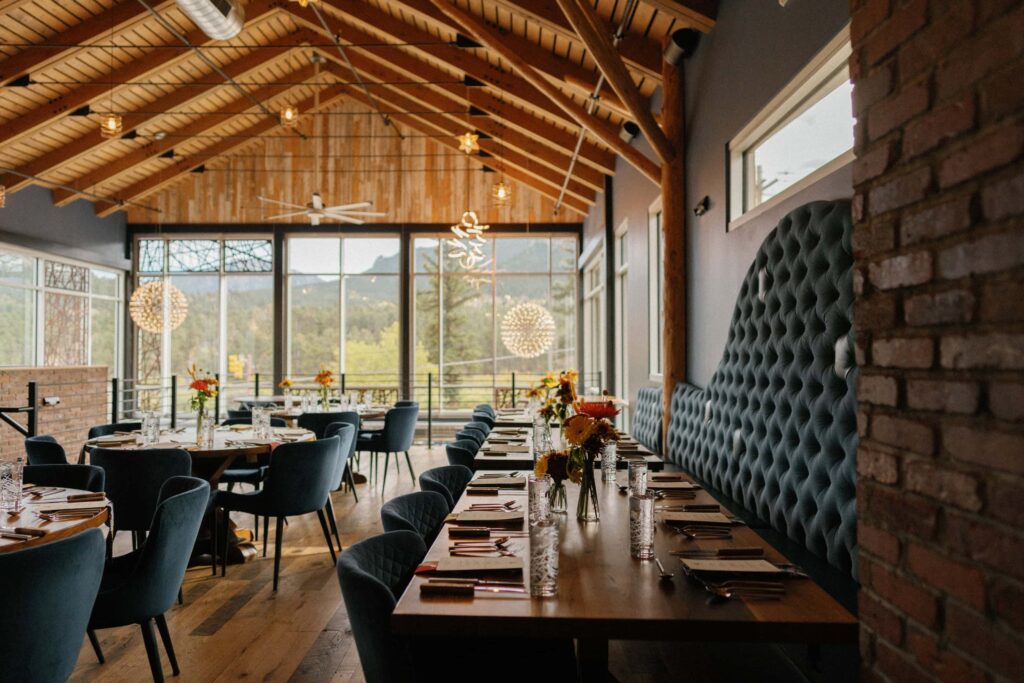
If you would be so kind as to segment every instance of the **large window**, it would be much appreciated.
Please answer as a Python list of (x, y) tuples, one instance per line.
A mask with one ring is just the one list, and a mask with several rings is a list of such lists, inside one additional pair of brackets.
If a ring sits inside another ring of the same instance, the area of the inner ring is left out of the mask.
[(584, 372), (580, 389), (587, 395), (599, 395), (605, 384), (602, 376), (605, 366), (606, 340), (604, 268), (604, 248), (593, 251), (583, 268), (583, 332), (584, 354)]
[[(419, 400), (425, 403), (428, 382), (433, 384), (434, 408), (450, 409), (470, 408), (480, 402), (507, 404), (513, 400), (512, 385), (520, 397), (528, 385), (546, 372), (576, 367), (576, 236), (515, 236), (488, 238), (483, 246), (485, 261), (468, 267), (450, 256), (451, 246), (447, 238), (431, 236), (414, 239), (413, 326), (413, 379)], [(555, 340), (543, 354), (530, 358), (518, 357), (503, 344), (501, 332), (502, 323), (513, 307), (528, 303), (541, 305), (551, 314), (555, 323)]]
[(116, 271), (99, 268), (86, 264), (0, 246), (0, 321), (0, 366), (52, 366), (97, 365), (107, 366), (112, 376), (119, 371), (122, 298), (122, 275)]
[(850, 82), (848, 63), (850, 53), (849, 32), (845, 29), (824, 49), (729, 144), (730, 162), (730, 229), (739, 225), (738, 218), (759, 214), (758, 208), (775, 204), (852, 160), (853, 130), (854, 121), (851, 112), (852, 86)]
[(396, 237), (296, 237), (288, 239), (288, 373), (293, 378), (307, 378), (316, 374), (322, 365), (346, 374), (346, 389), (390, 392), (377, 398), (394, 401), (400, 369), (400, 240)]
[[(192, 364), (220, 375), (223, 393), (222, 406), (226, 408), (233, 397), (252, 394), (255, 375), (259, 373), (269, 382), (273, 375), (273, 249), (271, 240), (257, 236), (224, 239), (196, 238), (142, 238), (137, 243), (137, 285), (161, 279), (180, 290), (188, 301), (186, 318), (176, 329), (155, 333), (137, 329), (136, 348), (137, 396), (143, 408), (158, 408), (171, 375), (183, 376)], [(188, 392), (181, 388), (178, 393), (178, 410), (187, 410)]]
[(664, 317), (663, 306), (664, 284), (664, 235), (662, 227), (662, 202), (659, 197), (648, 209), (648, 296), (649, 308), (648, 315), (649, 329), (648, 333), (649, 345), (649, 372), (651, 381), (662, 378), (663, 356), (663, 325)]

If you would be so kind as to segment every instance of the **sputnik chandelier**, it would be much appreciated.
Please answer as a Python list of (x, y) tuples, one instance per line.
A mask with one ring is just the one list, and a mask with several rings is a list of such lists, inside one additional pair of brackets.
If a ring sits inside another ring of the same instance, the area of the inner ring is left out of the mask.
[(534, 358), (546, 352), (555, 340), (555, 322), (551, 314), (543, 307), (534, 303), (523, 303), (514, 307), (503, 317), (501, 325), (501, 339), (507, 349), (514, 355), (521, 358)]
[(459, 262), (462, 269), (471, 270), (485, 267), (490, 261), (483, 251), (484, 239), (483, 232), (489, 229), (490, 225), (481, 225), (475, 211), (465, 211), (459, 222), (451, 226), (451, 230), (455, 237), (448, 240), (449, 248), (448, 257)]
[(179, 288), (160, 280), (144, 284), (133, 292), (129, 302), (129, 312), (132, 319), (141, 329), (154, 333), (161, 333), (166, 330), (174, 330), (184, 322), (188, 311), (188, 300)]

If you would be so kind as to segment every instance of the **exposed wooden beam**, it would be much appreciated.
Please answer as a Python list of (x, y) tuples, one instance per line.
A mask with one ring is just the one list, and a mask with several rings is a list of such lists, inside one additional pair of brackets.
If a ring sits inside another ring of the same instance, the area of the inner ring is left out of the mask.
[(658, 165), (619, 137), (618, 130), (606, 122), (588, 114), (530, 66), (523, 57), (505, 45), (500, 34), (461, 8), (445, 0), (430, 0), (440, 9), (460, 25), (475, 39), (500, 55), (524, 78), (531, 83), (567, 114), (619, 154), (652, 182), (660, 183), (660, 169)]
[[(554, 172), (560, 180), (569, 165), (570, 157), (568, 152), (559, 153), (538, 143), (535, 138), (504, 128), (488, 117), (472, 118), (459, 115), (450, 115), (445, 118), (458, 128), (445, 124), (453, 136), (469, 129), (477, 129), (497, 140), (505, 147), (513, 147), (519, 150), (531, 160), (530, 166), (544, 165)], [(392, 104), (403, 102), (399, 107), (412, 111), (426, 107), (441, 112), (458, 111), (461, 103), (425, 86), (403, 86), (387, 90), (387, 101)], [(363, 74), (378, 82), (396, 81), (398, 74), (353, 51), (349, 56), (353, 66)], [(588, 167), (578, 169), (577, 178), (595, 191), (603, 190), (603, 174)], [(343, 80), (349, 76), (347, 69), (334, 61), (338, 58), (325, 51), (325, 55), (332, 60), (327, 69)], [(487, 148), (485, 141), (481, 141), (481, 146)]]
[(631, 76), (619, 57), (601, 22), (590, 6), (585, 0), (555, 0), (585, 43), (608, 83), (627, 107), (663, 163), (671, 159), (676, 154), (673, 147), (655, 120), (650, 110), (649, 102), (642, 96), (632, 80)]
[[(61, 166), (71, 162), (105, 145), (117, 144), (117, 139), (108, 140), (91, 131), (85, 135), (52, 150), (24, 164), (16, 170), (21, 174), (39, 177), (48, 175)], [(145, 105), (145, 113), (124, 113), (123, 124), (126, 131), (134, 130), (160, 118), (163, 114), (153, 112), (174, 111), (221, 88), (229, 87), (225, 84), (198, 86), (189, 85), (175, 89), (158, 99)], [(253, 51), (222, 68), (232, 78), (243, 78), (275, 62), (289, 53), (296, 42), (310, 41), (313, 36), (310, 32), (303, 30), (298, 33), (285, 36), (268, 44), (268, 49)], [(9, 192), (14, 192), (33, 182), (17, 174), (0, 174), (0, 185), (5, 185)], [(204, 74), (197, 78), (195, 82), (209, 82), (209, 76)]]
[[(0, 145), (8, 144), (48, 126), (61, 117), (108, 94), (111, 81), (115, 84), (136, 80), (165, 69), (168, 65), (186, 58), (190, 53), (171, 50), (156, 50), (139, 59), (134, 59), (98, 81), (80, 86), (28, 112), (23, 113), (0, 124)], [(252, 24), (277, 11), (280, 7), (282, 0), (255, 0), (247, 6), (247, 21)], [(191, 43), (200, 45), (214, 42), (199, 30), (195, 29), (185, 35)]]
[(714, 27), (717, 11), (717, 0), (640, 0), (650, 6), (680, 22), (683, 25), (674, 28), (691, 28), (707, 33)]
[[(198, 118), (182, 128), (170, 131), (175, 137), (168, 136), (162, 140), (153, 139), (111, 163), (105, 164), (88, 173), (69, 182), (72, 187), (86, 188), (103, 184), (164, 153), (187, 142), (187, 138), (227, 125), (237, 116), (254, 113), (263, 116), (262, 112), (252, 111), (254, 106), (252, 100), (246, 97), (239, 97), (215, 112), (218, 116), (207, 116)], [(259, 101), (268, 100), (283, 94), (282, 89), (273, 85), (267, 85), (250, 92), (251, 97)], [(289, 78), (297, 82), (305, 82), (315, 76), (315, 65), (308, 64), (289, 74)], [(77, 194), (65, 189), (53, 190), (53, 203), (58, 206), (62, 206), (77, 198)]]
[[(175, 162), (162, 171), (142, 179), (116, 192), (117, 197), (122, 201), (136, 201), (159, 190), (212, 159), (230, 152), (239, 147), (252, 143), (254, 139), (281, 126), (276, 119), (266, 118), (239, 132), (240, 138), (230, 138), (217, 142), (197, 153)], [(320, 92), (320, 104), (317, 108), (315, 98), (311, 97), (297, 104), (300, 110), (308, 112), (318, 111), (330, 106), (340, 100), (346, 92), (342, 86), (329, 86)], [(118, 204), (104, 208), (96, 204), (96, 213), (100, 216), (106, 216), (121, 209), (122, 205)]]
[[(113, 33), (118, 34), (130, 26), (149, 16), (148, 10), (135, 0), (124, 0), (109, 9), (82, 21), (47, 39), (41, 45), (25, 48), (0, 62), (0, 87), (19, 77), (42, 69), (65, 59), (82, 48)], [(161, 12), (174, 5), (173, 0), (165, 0), (153, 6)], [(61, 45), (66, 47), (56, 49), (47, 45)]]
[[(424, 81), (424, 86), (406, 86), (410, 90), (422, 87), (448, 93), (453, 97), (491, 113), (510, 127), (532, 137), (541, 144), (562, 152), (571, 153), (576, 144), (576, 135), (554, 125), (536, 115), (536, 108), (519, 108), (499, 98), (487, 88), (467, 88), (461, 84), (445, 83), (451, 76), (446, 72), (415, 57), (404, 49), (396, 47), (378, 47), (369, 50), (347, 47), (350, 56), (361, 54), (384, 67), (397, 70), (412, 78)], [(615, 174), (615, 155), (587, 140), (581, 148), (579, 161), (606, 174)], [(380, 38), (365, 31), (356, 24), (345, 23), (343, 18), (338, 19), (342, 23), (343, 43), (376, 42)], [(292, 10), (293, 17), (299, 24), (310, 27), (314, 32), (322, 33), (322, 28), (312, 23), (308, 15), (300, 13), (296, 5)], [(565, 120), (566, 125), (576, 127), (561, 111), (554, 108), (558, 114), (557, 121)]]
[[(516, 151), (506, 144), (493, 140), (479, 140), (480, 148), (498, 161), (483, 161), (494, 169), (503, 162), (540, 181), (549, 183), (553, 191), (562, 183), (569, 159), (565, 158), (566, 166), (560, 169), (552, 168), (539, 163), (536, 157)], [(387, 96), (379, 98), (386, 103), (385, 111), (390, 114), (404, 111), (416, 111), (426, 107), (444, 111), (447, 105), (444, 100), (419, 101), (404, 94), (400, 87), (387, 90)], [(456, 150), (459, 146), (454, 137), (466, 131), (466, 123), (455, 117), (440, 117), (415, 115), (415, 117), (439, 131), (442, 137), (440, 142)], [(584, 185), (577, 180), (571, 178), (568, 189), (570, 193), (588, 205), (592, 205), (595, 200), (596, 189)], [(344, 78), (345, 72), (332, 64), (328, 69), (337, 75)]]

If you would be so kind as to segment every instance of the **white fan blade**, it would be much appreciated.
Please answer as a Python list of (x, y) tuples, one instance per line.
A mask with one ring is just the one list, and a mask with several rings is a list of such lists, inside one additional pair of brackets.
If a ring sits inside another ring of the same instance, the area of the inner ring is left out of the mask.
[(268, 217), (267, 220), (272, 220), (288, 218), (299, 216), (306, 215), (306, 211), (305, 210), (299, 211), (271, 216)]
[(305, 209), (306, 207), (304, 205), (291, 203), (272, 199), (261, 196), (259, 196), (258, 199), (263, 202), (273, 203), (282, 206), (300, 209)]
[(357, 216), (380, 217), (386, 216), (386, 213), (382, 212), (375, 212), (353, 211), (332, 211), (329, 213), (342, 214), (348, 216)]
[(372, 202), (365, 201), (363, 202), (340, 205), (328, 207), (324, 210), (331, 211), (343, 211), (349, 209), (354, 209), (368, 207), (373, 206)]
[(334, 220), (358, 225), (363, 225), (364, 221), (354, 218), (350, 218), (342, 214), (327, 213), (326, 217)]

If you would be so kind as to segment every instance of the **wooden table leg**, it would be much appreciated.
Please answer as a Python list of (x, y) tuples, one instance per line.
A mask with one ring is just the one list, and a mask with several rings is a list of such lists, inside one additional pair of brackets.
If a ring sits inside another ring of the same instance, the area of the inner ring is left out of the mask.
[(608, 669), (608, 657), (609, 645), (607, 639), (597, 638), (578, 638), (576, 644), (577, 666), (580, 680), (584, 683), (599, 682), (603, 683), (611, 679)]

